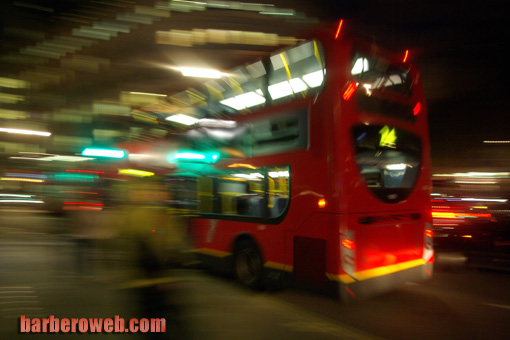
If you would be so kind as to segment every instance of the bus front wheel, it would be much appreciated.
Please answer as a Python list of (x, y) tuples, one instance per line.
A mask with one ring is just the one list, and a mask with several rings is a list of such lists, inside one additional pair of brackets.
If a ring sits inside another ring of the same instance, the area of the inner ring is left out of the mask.
[(250, 240), (241, 240), (236, 244), (234, 252), (234, 268), (236, 276), (239, 282), (245, 286), (258, 290), (262, 288), (263, 282), (263, 260), (260, 252), (256, 244)]

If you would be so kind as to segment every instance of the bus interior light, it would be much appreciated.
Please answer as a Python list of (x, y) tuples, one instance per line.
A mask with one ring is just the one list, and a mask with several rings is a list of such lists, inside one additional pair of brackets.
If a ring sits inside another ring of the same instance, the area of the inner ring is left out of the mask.
[(10, 133), (15, 134), (19, 134), (30, 135), (41, 136), (46, 137), (51, 136), (51, 133), (46, 131), (39, 131), (22, 129), (4, 128), (0, 128), (0, 132)]
[(268, 90), (273, 100), (289, 96), (293, 94), (292, 88), (291, 87), (288, 81), (283, 81), (285, 82), (276, 83), (278, 84), (269, 85)]
[(408, 165), (401, 163), (397, 164), (389, 164), (384, 167), (388, 170), (404, 170), (408, 167), (406, 166)]
[(166, 118), (167, 121), (169, 121), (188, 126), (195, 124), (199, 121), (199, 120), (193, 117), (187, 115), (181, 114), (175, 114), (167, 117)]
[(363, 73), (364, 72), (369, 71), (369, 66), (368, 59), (366, 58), (358, 58), (355, 63), (351, 70), (351, 75), (358, 75)]
[(309, 87), (314, 88), (320, 86), (323, 82), (324, 78), (325, 70), (320, 70), (318, 71), (313, 72), (303, 75), (303, 77), (302, 77), (304, 81)]
[(183, 76), (189, 77), (206, 78), (218, 79), (224, 76), (228, 75), (228, 74), (218, 71), (219, 70), (201, 68), (187, 67), (175, 67), (174, 69), (181, 72)]

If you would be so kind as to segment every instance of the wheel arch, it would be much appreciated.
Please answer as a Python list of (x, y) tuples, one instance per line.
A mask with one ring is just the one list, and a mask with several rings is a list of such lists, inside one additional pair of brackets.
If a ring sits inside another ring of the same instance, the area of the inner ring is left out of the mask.
[(264, 258), (265, 260), (264, 254), (260, 245), (260, 243), (253, 234), (246, 232), (239, 232), (233, 239), (230, 247), (233, 255), (235, 256), (236, 248), (236, 247), (240, 242), (245, 241), (249, 241), (253, 243), (257, 248), (262, 258), (263, 263), (265, 262)]

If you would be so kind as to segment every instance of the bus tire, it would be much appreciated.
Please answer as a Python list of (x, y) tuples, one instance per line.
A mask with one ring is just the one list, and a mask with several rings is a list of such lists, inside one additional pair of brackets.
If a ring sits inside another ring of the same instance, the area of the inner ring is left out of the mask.
[(258, 290), (262, 289), (263, 283), (263, 261), (261, 253), (254, 241), (247, 239), (236, 242), (234, 250), (234, 270), (237, 280), (243, 285), (252, 289)]

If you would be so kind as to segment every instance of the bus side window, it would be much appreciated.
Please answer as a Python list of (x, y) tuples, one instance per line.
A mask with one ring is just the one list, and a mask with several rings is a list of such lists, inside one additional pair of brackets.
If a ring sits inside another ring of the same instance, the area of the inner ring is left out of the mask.
[(269, 199), (268, 203), (269, 217), (272, 218), (276, 218), (282, 215), (286, 209), (288, 205), (289, 199), (289, 182), (290, 172), (288, 166), (284, 166), (280, 167), (274, 167), (268, 169), (268, 193)]
[(317, 91), (322, 86), (324, 75), (324, 63), (322, 50), (319, 43), (315, 41), (307, 41), (297, 46), (293, 46), (275, 54), (270, 57), (270, 70), (268, 91), (273, 102), (281, 102), (290, 101), (296, 98), (303, 98), (311, 95)]
[(251, 148), (251, 155), (257, 156), (280, 153), (295, 150), (308, 148), (308, 111), (305, 109), (301, 109), (290, 112), (287, 112), (271, 118), (255, 121), (251, 126), (251, 133), (249, 137), (246, 137), (249, 141)]
[(262, 169), (233, 169), (223, 173), (216, 178), (210, 177), (203, 177), (198, 180), (198, 191), (199, 211), (203, 213), (217, 213), (225, 215), (243, 216), (249, 218), (277, 218), (281, 216), (288, 207), (290, 186), (289, 185), (289, 166), (281, 166)]

